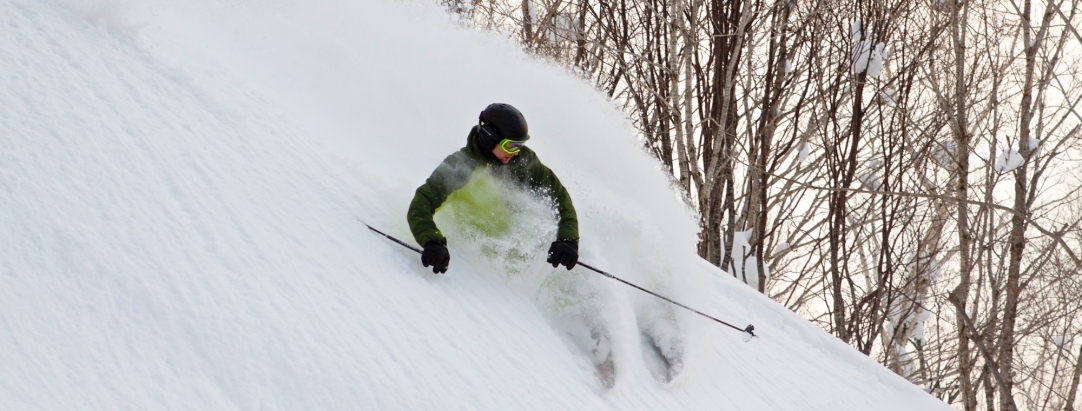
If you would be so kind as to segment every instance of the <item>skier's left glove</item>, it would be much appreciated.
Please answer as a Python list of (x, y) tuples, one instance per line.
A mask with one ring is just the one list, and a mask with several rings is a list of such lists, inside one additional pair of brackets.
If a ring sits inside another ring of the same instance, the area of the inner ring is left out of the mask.
[(549, 249), (547, 262), (551, 264), (555, 268), (562, 264), (566, 266), (567, 270), (571, 270), (577, 263), (578, 259), (577, 245), (575, 241), (571, 239), (561, 239), (553, 242)]
[(433, 239), (428, 241), (425, 245), (421, 256), (422, 264), (426, 267), (432, 266), (433, 273), (437, 274), (442, 273), (446, 273), (450, 258), (449, 252), (445, 244), (438, 240)]

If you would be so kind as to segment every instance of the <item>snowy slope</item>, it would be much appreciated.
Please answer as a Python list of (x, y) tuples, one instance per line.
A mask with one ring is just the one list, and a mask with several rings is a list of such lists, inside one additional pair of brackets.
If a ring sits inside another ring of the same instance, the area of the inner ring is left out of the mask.
[[(664, 173), (640, 150), (624, 117), (588, 85), (522, 54), (497, 36), (456, 28), (434, 7), (373, 0), (356, 2), (156, 2), (0, 0), (0, 343), (0, 410), (141, 409), (697, 409), (802, 410), (950, 409), (877, 364), (694, 257), (695, 221), (671, 191)], [(685, 342), (687, 368), (674, 383), (661, 384), (651, 375), (638, 333), (670, 311), (632, 290), (584, 270), (556, 271), (539, 262), (551, 235), (546, 225), (523, 223), (517, 242), (451, 239), (452, 263), (449, 274), (436, 277), (419, 265), (417, 255), (366, 231), (360, 219), (408, 240), (404, 211), (413, 191), (444, 156), (459, 148), (481, 107), (496, 100), (517, 105), (531, 122), (531, 146), (568, 186), (580, 212), (583, 260), (739, 324), (754, 323), (761, 337), (745, 343), (738, 333), (678, 312), (671, 333)], [(573, 285), (585, 295), (575, 306), (606, 324), (613, 336), (618, 378), (614, 389), (604, 391), (581, 344), (580, 317), (553, 307), (553, 279)], [(516, 261), (485, 257), (513, 246), (532, 258)]]

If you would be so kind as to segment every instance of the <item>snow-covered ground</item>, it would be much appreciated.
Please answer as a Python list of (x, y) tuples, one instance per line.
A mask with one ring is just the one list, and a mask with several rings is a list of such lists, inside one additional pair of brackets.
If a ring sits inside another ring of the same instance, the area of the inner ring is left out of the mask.
[[(456, 28), (437, 7), (377, 0), (304, 2), (0, 0), (0, 410), (103, 410), (581, 409), (925, 410), (950, 408), (695, 256), (696, 220), (671, 190), (665, 174), (641, 150), (625, 117), (586, 83), (524, 55), (500, 36)], [(632, 289), (582, 269), (555, 270), (540, 261), (552, 234), (543, 214), (519, 222), (510, 238), (465, 240), (466, 233), (444, 217), (453, 255), (449, 274), (437, 276), (420, 266), (417, 255), (367, 231), (360, 220), (409, 240), (404, 211), (416, 187), (445, 156), (460, 147), (483, 106), (496, 101), (517, 105), (531, 122), (531, 146), (568, 186), (580, 214), (583, 260), (739, 325), (754, 323), (760, 338), (745, 342), (739, 333), (686, 313), (673, 311)], [(672, 384), (657, 381), (639, 330), (649, 330), (682, 342), (687, 367)], [(611, 335), (618, 380), (612, 390), (603, 389), (584, 344), (583, 323), (602, 323)]]

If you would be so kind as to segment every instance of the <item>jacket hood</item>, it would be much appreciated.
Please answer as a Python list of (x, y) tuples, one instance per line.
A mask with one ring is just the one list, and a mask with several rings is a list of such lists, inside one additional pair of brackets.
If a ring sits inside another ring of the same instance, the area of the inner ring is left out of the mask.
[(480, 143), (478, 126), (473, 126), (467, 138), (467, 143), (465, 148), (468, 154), (477, 159), (482, 159), (486, 162), (496, 165), (503, 165), (495, 155), (491, 151), (491, 149), (484, 149)]

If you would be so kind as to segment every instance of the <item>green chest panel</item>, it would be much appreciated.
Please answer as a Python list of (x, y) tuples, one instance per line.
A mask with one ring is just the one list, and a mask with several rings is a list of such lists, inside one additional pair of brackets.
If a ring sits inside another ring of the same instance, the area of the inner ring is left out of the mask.
[(475, 169), (466, 185), (450, 194), (447, 199), (437, 212), (456, 221), (462, 228), (483, 235), (493, 237), (501, 236), (510, 232), (512, 221), (512, 213), (506, 201), (508, 188), (494, 177), (488, 168), (482, 167)]

